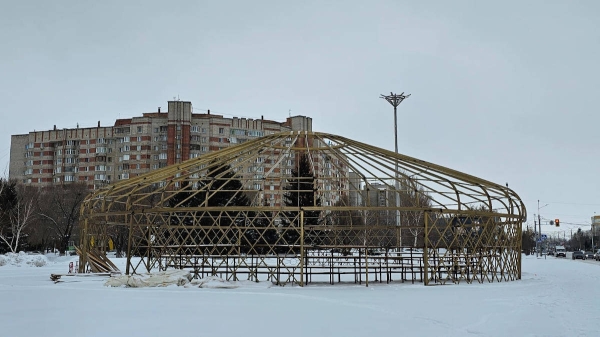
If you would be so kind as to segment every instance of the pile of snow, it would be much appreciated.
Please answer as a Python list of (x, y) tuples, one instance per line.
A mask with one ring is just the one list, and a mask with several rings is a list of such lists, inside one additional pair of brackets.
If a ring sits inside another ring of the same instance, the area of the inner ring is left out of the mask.
[(105, 286), (116, 287), (133, 287), (137, 288), (144, 287), (164, 287), (174, 285), (182, 286), (188, 284), (192, 278), (190, 271), (176, 270), (169, 270), (150, 274), (123, 275), (112, 277), (106, 281)]
[(42, 267), (48, 265), (48, 260), (46, 256), (38, 254), (33, 254), (31, 255), (24, 252), (17, 253), (7, 253), (4, 255), (0, 255), (0, 266), (9, 265), (20, 266), (24, 265), (28, 265), (38, 267)]

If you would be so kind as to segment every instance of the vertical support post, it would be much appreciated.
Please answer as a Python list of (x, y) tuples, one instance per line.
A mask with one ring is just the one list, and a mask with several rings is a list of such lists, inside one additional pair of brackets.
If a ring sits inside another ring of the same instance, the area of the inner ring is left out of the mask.
[(518, 226), (517, 231), (518, 235), (517, 240), (518, 240), (517, 245), (519, 248), (517, 252), (518, 259), (517, 264), (518, 262), (518, 269), (517, 267), (518, 273), (518, 279), (521, 280), (522, 270), (521, 263), (522, 265), (522, 254), (521, 249), (522, 251), (522, 244), (521, 246), (522, 240), (522, 223), (518, 221), (517, 228)]
[(368, 254), (368, 245), (365, 245), (365, 281), (366, 287), (368, 287), (369, 281), (369, 271)]
[(132, 243), (133, 227), (132, 216), (128, 214), (126, 214), (126, 220), (128, 215), (130, 216), (129, 225), (128, 241), (127, 252), (126, 273), (126, 275), (130, 275), (131, 256), (132, 254)]
[(302, 288), (304, 285), (304, 259), (305, 255), (304, 248), (304, 212), (302, 209), (300, 212), (300, 280), (299, 284)]
[(87, 217), (84, 221), (84, 225), (82, 238), (80, 239), (80, 243), (82, 254), (79, 259), (79, 268), (78, 273), (85, 273), (86, 264), (87, 258), (87, 254), (89, 249), (88, 232), (88, 220)]
[(428, 226), (429, 218), (429, 214), (428, 212), (424, 212), (424, 240), (423, 261), (423, 266), (424, 284), (426, 287), (429, 283), (428, 274), (428, 266), (429, 268), (428, 260), (429, 234), (429, 230)]

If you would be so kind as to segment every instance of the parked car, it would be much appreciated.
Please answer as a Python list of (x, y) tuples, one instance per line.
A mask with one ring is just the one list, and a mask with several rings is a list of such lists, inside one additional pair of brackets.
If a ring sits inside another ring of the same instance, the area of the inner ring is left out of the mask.
[(582, 251), (574, 251), (572, 255), (572, 260), (579, 259), (585, 260), (586, 258), (586, 254)]
[(591, 251), (587, 251), (585, 252), (586, 258), (593, 259), (594, 257), (594, 253)]

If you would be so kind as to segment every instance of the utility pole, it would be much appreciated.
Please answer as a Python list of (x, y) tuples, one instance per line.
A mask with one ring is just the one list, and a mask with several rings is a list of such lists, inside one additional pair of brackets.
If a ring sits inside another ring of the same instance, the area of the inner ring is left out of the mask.
[[(542, 238), (541, 227), (541, 222), (540, 209), (549, 205), (550, 204), (546, 204), (540, 208), (539, 201), (538, 199), (538, 215), (537, 213), (538, 218), (539, 234), (538, 232), (539, 248), (540, 254), (541, 256), (542, 245), (543, 247), (541, 239)], [(535, 220), (535, 216), (534, 214), (534, 218)], [(536, 246), (537, 248), (537, 244), (536, 242)]]
[(540, 249), (540, 255), (541, 257), (542, 253), (543, 246), (541, 238), (542, 238), (541, 227), (541, 217), (539, 213), (539, 199), (538, 201), (538, 219), (539, 231)]
[(536, 216), (534, 213), (534, 227), (533, 225), (534, 231), (534, 236), (536, 243), (536, 247), (535, 251), (536, 253), (536, 257), (538, 257), (539, 247), (538, 249), (539, 244), (538, 240), (537, 225)]
[[(390, 92), (390, 95), (380, 95), (380, 98), (384, 99), (394, 107), (394, 123), (395, 145), (395, 152), (398, 156), (398, 149), (397, 126), (397, 107), (402, 101), (410, 96), (411, 94), (405, 95), (403, 91), (400, 95)], [(397, 210), (396, 211), (396, 226), (400, 226), (401, 222), (399, 209), (400, 205), (399, 183), (398, 174), (398, 162), (396, 158), (395, 163), (395, 182), (396, 196), (395, 201)], [(402, 245), (401, 230), (397, 233), (399, 233), (399, 247)]]

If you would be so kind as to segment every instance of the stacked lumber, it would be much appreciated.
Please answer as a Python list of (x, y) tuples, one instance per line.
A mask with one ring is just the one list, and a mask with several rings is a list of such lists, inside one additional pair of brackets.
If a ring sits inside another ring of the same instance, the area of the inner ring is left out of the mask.
[[(101, 252), (96, 248), (91, 248), (87, 253), (85, 261), (82, 262), (87, 265), (88, 265), (92, 273), (120, 273), (120, 270), (116, 267), (112, 261), (106, 257), (105, 253)], [(77, 254), (82, 257), (82, 253), (78, 247), (76, 247)]]

